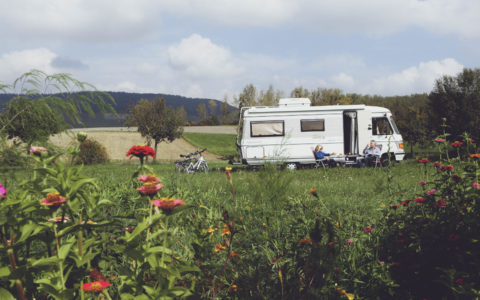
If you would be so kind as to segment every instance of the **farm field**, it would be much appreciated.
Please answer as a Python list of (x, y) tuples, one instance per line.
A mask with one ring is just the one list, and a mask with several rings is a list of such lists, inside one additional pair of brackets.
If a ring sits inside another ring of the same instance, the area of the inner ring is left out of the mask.
[[(89, 137), (99, 142), (106, 147), (110, 159), (114, 161), (124, 161), (129, 159), (125, 155), (131, 145), (138, 144), (145, 144), (145, 139), (133, 128), (113, 127), (111, 128), (93, 128), (73, 129), (51, 137), (50, 142), (59, 147), (64, 149), (72, 145), (76, 140), (75, 135), (81, 131), (87, 132)], [(180, 154), (184, 154), (193, 152), (202, 147), (201, 143), (197, 145), (193, 145), (182, 138), (169, 143), (159, 143), (157, 151), (157, 159), (162, 161), (172, 161), (178, 159)], [(210, 135), (207, 138), (216, 139), (216, 134), (223, 136), (227, 135), (230, 136), (235, 132), (235, 126), (192, 126), (183, 128), (186, 136), (192, 135), (205, 137), (204, 134)], [(216, 152), (207, 151), (204, 155), (207, 160), (220, 160), (225, 155), (232, 155), (231, 143), (227, 148), (219, 145), (215, 145)], [(198, 138), (193, 140), (197, 142)], [(237, 149), (233, 148), (234, 152)]]

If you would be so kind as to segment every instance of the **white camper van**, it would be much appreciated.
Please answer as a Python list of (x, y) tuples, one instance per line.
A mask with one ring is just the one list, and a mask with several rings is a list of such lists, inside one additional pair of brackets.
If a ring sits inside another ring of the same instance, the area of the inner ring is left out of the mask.
[(310, 106), (311, 101), (307, 98), (285, 98), (280, 100), (278, 106), (272, 107), (245, 107), (241, 108), (237, 140), (237, 145), (243, 164), (252, 165), (262, 165), (266, 163), (284, 163), (290, 168), (295, 168), (304, 164), (315, 164), (313, 152), (316, 145), (323, 145), (325, 152), (343, 153), (338, 159), (348, 164), (356, 164), (366, 145), (372, 140), (376, 141), (382, 152), (382, 160), (386, 163), (388, 159), (399, 161), (404, 159), (403, 141), (389, 110), (382, 107), (358, 105)]

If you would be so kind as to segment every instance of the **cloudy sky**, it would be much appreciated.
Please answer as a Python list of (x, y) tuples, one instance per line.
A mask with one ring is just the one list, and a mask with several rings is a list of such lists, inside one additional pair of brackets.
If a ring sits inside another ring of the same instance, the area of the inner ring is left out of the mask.
[(0, 1), (0, 82), (8, 84), (23, 73), (35, 68), (50, 73), (70, 73), (76, 78), (108, 91), (153, 92), (220, 99), (226, 95), (230, 99), (250, 83), (261, 89), (267, 89), (270, 84), (287, 94), (294, 88), (300, 86), (310, 89), (323, 88), (339, 88), (348, 93), (395, 95), (430, 92), (436, 79), (443, 75), (455, 75), (463, 69), (480, 67), (480, 0), (206, 0), (24, 0), (8, 1)]

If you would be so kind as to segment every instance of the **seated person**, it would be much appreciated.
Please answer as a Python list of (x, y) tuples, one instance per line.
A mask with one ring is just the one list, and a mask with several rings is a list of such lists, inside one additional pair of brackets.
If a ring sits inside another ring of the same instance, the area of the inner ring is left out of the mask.
[(316, 160), (317, 159), (325, 159), (330, 167), (335, 167), (336, 165), (336, 164), (335, 160), (329, 157), (331, 155), (335, 155), (335, 153), (327, 153), (323, 152), (323, 146), (319, 145), (318, 144), (315, 148), (314, 152)]
[(371, 165), (377, 158), (381, 156), (381, 152), (380, 148), (376, 146), (376, 142), (373, 140), (371, 140), (369, 145), (368, 143), (363, 152), (365, 158), (359, 161), (360, 167), (364, 168), (363, 167)]

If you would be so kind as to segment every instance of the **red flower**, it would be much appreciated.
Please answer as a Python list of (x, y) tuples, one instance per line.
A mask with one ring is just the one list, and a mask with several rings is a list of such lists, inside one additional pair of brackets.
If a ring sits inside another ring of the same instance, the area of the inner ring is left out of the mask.
[(318, 198), (318, 195), (316, 191), (316, 188), (311, 188), (308, 193), (313, 196), (317, 198)]
[(128, 151), (126, 155), (128, 157), (129, 155), (131, 159), (133, 156), (137, 157), (142, 158), (146, 156), (150, 156), (153, 158), (155, 158), (155, 153), (154, 149), (146, 145), (133, 145)]
[(87, 292), (96, 293), (100, 292), (105, 288), (111, 285), (109, 282), (103, 281), (96, 281), (92, 282), (83, 284), (82, 289), (86, 291)]
[(57, 192), (52, 192), (54, 193), (49, 193), (47, 194), (47, 198), (41, 199), (40, 203), (49, 207), (55, 208), (58, 207), (68, 200), (67, 199), (66, 197), (61, 197), (59, 193)]
[(470, 157), (473, 158), (480, 158), (480, 154), (478, 153), (474, 154), (470, 154)]
[(450, 144), (454, 147), (461, 147), (463, 144), (463, 142), (456, 141), (454, 142), (453, 142)]
[(436, 207), (441, 208), (445, 208), (447, 205), (445, 200), (440, 199), (440, 201), (439, 199), (436, 203)]
[(424, 158), (417, 161), (420, 163), (425, 164), (431, 161), (427, 158)]
[(441, 166), (440, 171), (444, 172), (445, 171), (452, 171), (454, 169), (453, 165), (449, 165), (445, 166)]
[(365, 233), (366, 232), (370, 232), (375, 228), (369, 227), (363, 229)]
[(312, 243), (312, 239), (308, 238), (302, 238), (302, 240), (301, 238), (299, 242), (302, 244), (311, 243)]
[(442, 165), (440, 162), (436, 161), (435, 161), (433, 165), (435, 167), (441, 167)]
[(390, 208), (395, 209), (397, 209), (401, 206), (399, 205), (390, 205)]
[(136, 190), (145, 195), (152, 195), (156, 194), (159, 190), (163, 188), (163, 185), (155, 183), (156, 182), (146, 182), (144, 185), (136, 189)]
[(147, 175), (142, 175), (137, 178), (140, 181), (145, 183), (149, 182), (153, 182), (156, 183), (160, 182), (160, 179), (155, 176), (156, 175), (149, 174)]
[(158, 207), (164, 211), (164, 212), (168, 212), (172, 211), (176, 207), (185, 205), (185, 203), (183, 200), (170, 198), (162, 198), (160, 199), (152, 200), (152, 204), (157, 207)]
[(402, 202), (401, 205), (404, 206), (408, 206), (411, 201), (412, 200), (406, 200)]
[(455, 281), (456, 284), (463, 284), (464, 279), (462, 278), (457, 278)]

